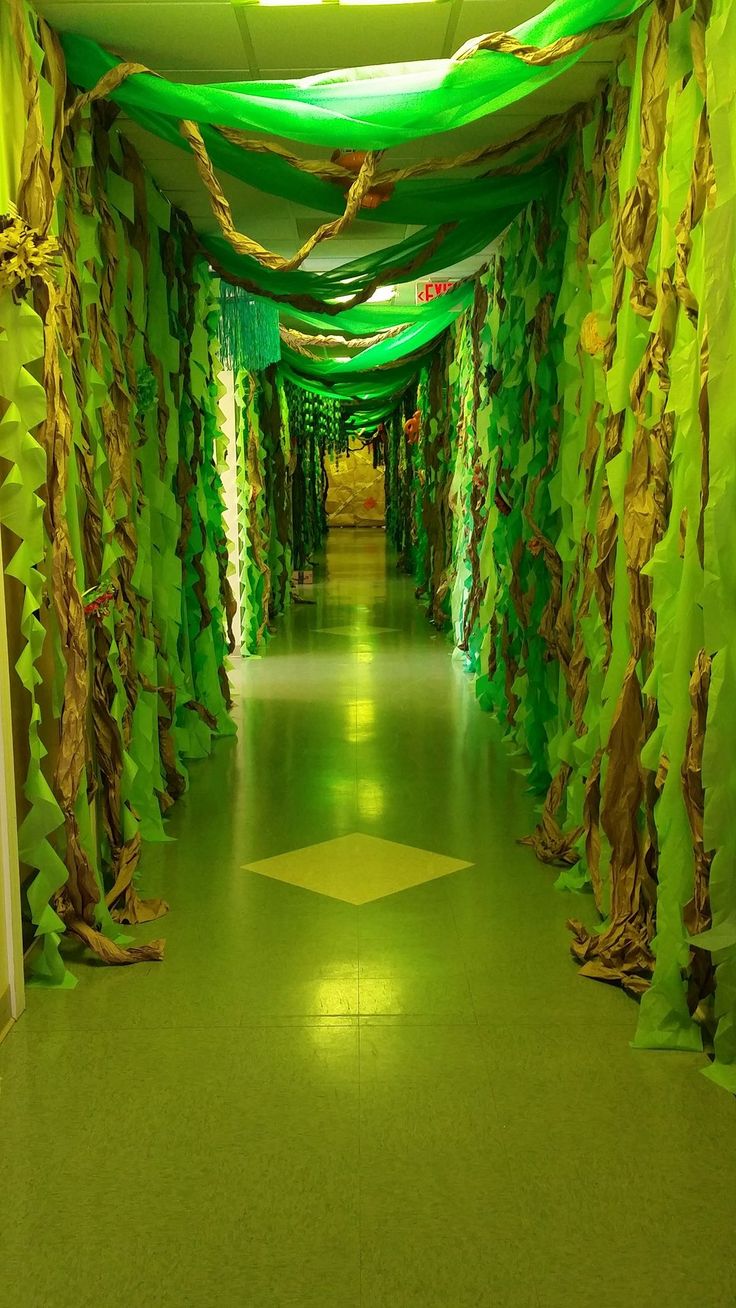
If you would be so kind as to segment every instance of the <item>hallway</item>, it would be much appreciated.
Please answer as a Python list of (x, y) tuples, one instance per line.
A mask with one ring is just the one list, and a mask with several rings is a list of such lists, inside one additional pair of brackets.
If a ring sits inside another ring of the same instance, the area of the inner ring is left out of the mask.
[[(579, 979), (564, 946), (566, 916), (592, 917), (589, 898), (555, 893), (552, 873), (514, 840), (530, 829), (534, 810), (494, 720), (480, 712), (446, 638), (430, 629), (409, 579), (396, 572), (382, 531), (333, 531), (309, 603), (292, 605), (263, 658), (235, 661), (237, 738), (220, 741), (209, 764), (193, 766), (191, 787), (167, 823), (175, 842), (146, 849), (146, 890), (172, 899), (164, 964), (109, 969), (67, 949), (79, 985), (75, 993), (30, 990), (28, 1012), (0, 1050), (0, 1126), (6, 1194), (20, 1220), (0, 1230), (5, 1299), (11, 1308), (105, 1308), (141, 1304), (234, 1308), (449, 1308), (518, 1306), (734, 1304), (732, 1211), (736, 1180), (736, 1130), (731, 1099), (695, 1073), (704, 1057), (633, 1052), (636, 1007), (620, 990)], [(318, 858), (244, 867), (332, 840)], [(71, 1224), (85, 1235), (84, 1259), (69, 1235)], [(140, 932), (147, 941), (162, 932), (155, 922)]]

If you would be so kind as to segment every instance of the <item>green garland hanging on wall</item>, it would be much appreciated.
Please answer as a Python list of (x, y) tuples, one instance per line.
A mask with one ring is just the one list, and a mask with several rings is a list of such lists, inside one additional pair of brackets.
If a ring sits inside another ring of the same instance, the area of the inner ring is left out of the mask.
[(281, 359), (281, 345), (279, 333), (279, 312), (275, 302), (245, 292), (223, 280), (220, 289), (219, 335), (221, 359), (224, 366), (236, 373), (241, 370), (256, 373)]

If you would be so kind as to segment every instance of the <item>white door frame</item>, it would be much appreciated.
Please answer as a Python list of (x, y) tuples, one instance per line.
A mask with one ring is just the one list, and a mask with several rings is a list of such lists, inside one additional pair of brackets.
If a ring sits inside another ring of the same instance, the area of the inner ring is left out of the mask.
[(0, 984), (0, 1041), (23, 1011), (25, 1006), (19, 860), (18, 854), (17, 819), (11, 708), (10, 676), (2, 546), (0, 538), (0, 958), (0, 978), (8, 977), (7, 989)]

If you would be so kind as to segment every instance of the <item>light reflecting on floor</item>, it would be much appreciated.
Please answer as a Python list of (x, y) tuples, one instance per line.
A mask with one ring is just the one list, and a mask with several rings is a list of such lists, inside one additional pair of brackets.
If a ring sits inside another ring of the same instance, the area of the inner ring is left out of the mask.
[[(599, 1304), (604, 1308), (733, 1307), (733, 1197), (736, 1192), (736, 1113), (731, 1099), (697, 1074), (703, 1057), (631, 1051), (636, 1007), (620, 991), (580, 979), (567, 951), (566, 917), (592, 919), (590, 898), (568, 898), (552, 890), (553, 874), (516, 842), (534, 823), (534, 809), (498, 726), (480, 710), (446, 639), (428, 626), (410, 580), (398, 574), (376, 531), (334, 533), (317, 583), (279, 626), (264, 659), (235, 661), (237, 740), (219, 742), (213, 759), (192, 765), (192, 787), (168, 820), (177, 843), (145, 848), (145, 889), (167, 897), (171, 916), (137, 933), (168, 936), (164, 965), (105, 970), (74, 952), (75, 993), (30, 993), (29, 1012), (0, 1051), (0, 1140), (4, 1210), (0, 1226), (0, 1265), (9, 1308), (525, 1308)], [(468, 865), (358, 904), (243, 867), (357, 834)]]

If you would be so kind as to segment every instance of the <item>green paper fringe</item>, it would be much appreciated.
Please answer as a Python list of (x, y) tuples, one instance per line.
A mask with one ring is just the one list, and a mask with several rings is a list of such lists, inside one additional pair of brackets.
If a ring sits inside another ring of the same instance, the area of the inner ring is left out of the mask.
[(254, 296), (240, 288), (224, 281), (221, 283), (219, 333), (222, 364), (236, 372), (242, 370), (253, 372), (262, 371), (271, 364), (281, 361), (281, 349), (278, 308), (274, 302)]

